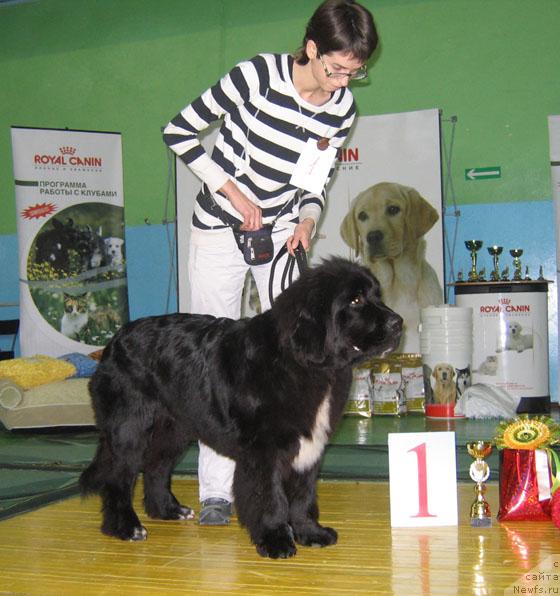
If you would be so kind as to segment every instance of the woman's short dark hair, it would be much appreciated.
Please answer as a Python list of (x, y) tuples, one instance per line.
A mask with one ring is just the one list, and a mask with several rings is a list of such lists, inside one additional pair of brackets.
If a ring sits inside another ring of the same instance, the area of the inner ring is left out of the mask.
[(309, 59), (306, 53), (306, 46), (309, 39), (314, 41), (320, 55), (332, 52), (350, 53), (358, 61), (366, 62), (377, 47), (378, 37), (372, 14), (364, 7), (353, 0), (325, 0), (316, 10), (308, 22), (302, 46), (295, 54), (295, 59), (298, 64), (304, 65), (308, 63)]

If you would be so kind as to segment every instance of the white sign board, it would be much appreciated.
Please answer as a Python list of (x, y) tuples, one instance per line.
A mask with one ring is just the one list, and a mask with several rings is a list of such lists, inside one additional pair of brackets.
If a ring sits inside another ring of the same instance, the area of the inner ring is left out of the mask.
[(388, 434), (391, 526), (398, 527), (452, 526), (458, 524), (455, 432), (430, 432), (428, 433), (392, 433)]
[[(557, 272), (560, 265), (560, 115), (552, 115), (548, 117), (551, 169), (551, 175), (552, 197), (555, 210), (556, 228)], [(560, 384), (557, 391), (560, 396)]]

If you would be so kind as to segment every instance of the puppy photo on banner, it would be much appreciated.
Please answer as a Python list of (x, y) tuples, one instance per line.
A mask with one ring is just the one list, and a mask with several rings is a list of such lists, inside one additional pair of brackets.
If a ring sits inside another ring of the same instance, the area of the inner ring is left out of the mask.
[(400, 352), (419, 352), (419, 322), (421, 309), (428, 306), (442, 304), (444, 300), (444, 270), (439, 109), (357, 118), (353, 129), (337, 159), (335, 175), (329, 188), (326, 208), (318, 230), (319, 237), (312, 249), (312, 261), (317, 262), (322, 258), (334, 254), (357, 260), (370, 269), (380, 282), (383, 300), (404, 318), (404, 333), (399, 348)]

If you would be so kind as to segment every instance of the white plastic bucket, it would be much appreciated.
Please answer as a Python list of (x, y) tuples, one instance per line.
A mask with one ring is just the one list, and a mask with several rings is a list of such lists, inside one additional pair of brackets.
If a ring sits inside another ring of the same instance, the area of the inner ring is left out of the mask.
[(464, 417), (455, 414), (455, 403), (462, 393), (471, 383), (471, 372), (473, 345), (472, 308), (447, 305), (427, 307), (421, 311), (420, 336), (420, 343), (424, 373), (424, 380), (426, 399), (426, 416), (436, 418), (455, 418)]

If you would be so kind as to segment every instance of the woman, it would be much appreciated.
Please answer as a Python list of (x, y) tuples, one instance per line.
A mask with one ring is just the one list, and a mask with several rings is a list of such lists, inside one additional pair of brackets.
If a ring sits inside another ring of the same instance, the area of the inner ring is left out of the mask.
[[(307, 251), (326, 201), (325, 189), (332, 175), (337, 150), (343, 145), (354, 120), (356, 108), (348, 83), (367, 76), (365, 64), (377, 46), (378, 38), (371, 12), (352, 0), (326, 0), (316, 10), (308, 23), (302, 46), (294, 55), (261, 54), (238, 65), (177, 115), (165, 128), (164, 140), (203, 182), (197, 197), (192, 221), (188, 264), (191, 312), (239, 318), (242, 292), (247, 271), (251, 270), (263, 309), (270, 307), (268, 287), (271, 263), (249, 264), (240, 250), (239, 235), (269, 229), (275, 255), (285, 243), (290, 255), (299, 244)], [(200, 498), (202, 505), (199, 523), (216, 525), (229, 523), (235, 463), (200, 444), (199, 467)], [(211, 156), (201, 147), (198, 135), (219, 118), (222, 122)], [(273, 294), (279, 293), (279, 281), (274, 279)], [(216, 409), (221, 406), (216, 395)]]

